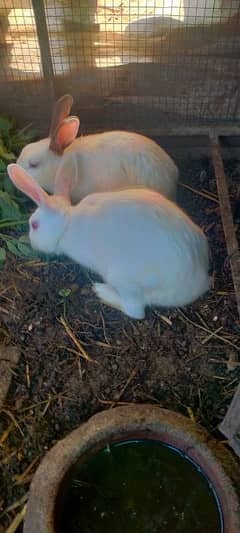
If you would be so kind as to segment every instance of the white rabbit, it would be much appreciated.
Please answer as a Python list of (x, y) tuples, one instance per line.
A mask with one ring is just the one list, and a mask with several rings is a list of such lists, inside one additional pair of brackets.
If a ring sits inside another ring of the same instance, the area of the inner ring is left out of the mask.
[(61, 168), (57, 176), (59, 195), (49, 196), (20, 166), (13, 164), (8, 165), (8, 173), (13, 183), (39, 206), (30, 218), (30, 239), (32, 247), (46, 253), (65, 254), (83, 266), (101, 275), (105, 283), (94, 283), (94, 289), (98, 296), (106, 303), (121, 310), (130, 317), (141, 319), (145, 317), (145, 305), (170, 306), (181, 306), (192, 302), (210, 288), (208, 244), (206, 238), (200, 228), (194, 224), (182, 210), (157, 192), (144, 188), (130, 189), (101, 193), (96, 193), (89, 195), (76, 205), (72, 206), (69, 199), (70, 193), (69, 188), (76, 171), (74, 156), (70, 166), (67, 161)]
[(74, 204), (90, 193), (114, 190), (123, 187), (145, 186), (157, 190), (170, 199), (175, 200), (178, 177), (178, 170), (173, 161), (163, 149), (151, 139), (133, 132), (121, 131), (113, 131), (85, 136), (76, 138), (80, 123), (78, 118), (73, 116), (68, 117), (73, 101), (71, 95), (65, 95), (56, 102), (53, 112), (49, 137), (24, 147), (17, 161), (20, 166), (30, 173), (33, 178), (49, 193), (54, 193), (54, 181), (57, 169), (66, 158), (76, 154), (78, 171), (71, 192), (71, 198)]

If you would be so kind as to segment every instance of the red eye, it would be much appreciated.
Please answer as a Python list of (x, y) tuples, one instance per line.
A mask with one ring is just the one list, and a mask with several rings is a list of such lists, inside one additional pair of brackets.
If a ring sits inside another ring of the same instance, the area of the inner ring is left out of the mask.
[(31, 222), (31, 226), (33, 230), (37, 230), (39, 226), (38, 220), (37, 222), (36, 220)]

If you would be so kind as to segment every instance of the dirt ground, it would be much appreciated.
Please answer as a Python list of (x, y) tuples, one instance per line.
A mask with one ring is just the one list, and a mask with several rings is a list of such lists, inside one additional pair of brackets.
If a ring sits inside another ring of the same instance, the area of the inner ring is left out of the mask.
[[(99, 303), (91, 289), (91, 280), (94, 276), (67, 260), (35, 261), (27, 262), (10, 255), (0, 278), (0, 304), (5, 311), (1, 313), (0, 342), (17, 345), (21, 350), (20, 362), (12, 377), (12, 384), (0, 418), (0, 532), (4, 532), (24, 503), (31, 478), (41, 458), (53, 444), (95, 413), (123, 402), (154, 403), (180, 412), (200, 423), (218, 438), (223, 439), (216, 429), (225, 413), (240, 379), (238, 356), (240, 348), (240, 327), (216, 194), (216, 184), (208, 160), (198, 161), (180, 161), (181, 181), (194, 190), (179, 185), (178, 201), (196, 222), (204, 228), (210, 244), (214, 271), (212, 290), (193, 305), (180, 310), (148, 309), (146, 321), (130, 320), (119, 312)], [(225, 167), (233, 193), (239, 180), (239, 171), (235, 161)], [(91, 360), (85, 360), (81, 353), (87, 354)]]

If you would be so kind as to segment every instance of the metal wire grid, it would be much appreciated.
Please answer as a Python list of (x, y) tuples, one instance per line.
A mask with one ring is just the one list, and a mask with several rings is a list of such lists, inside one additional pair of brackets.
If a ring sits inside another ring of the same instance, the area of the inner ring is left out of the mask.
[[(44, 0), (45, 12), (51, 56), (53, 76), (62, 79), (67, 89), (67, 79), (77, 103), (88, 121), (92, 108), (90, 128), (95, 129), (100, 128), (100, 119), (104, 127), (141, 127), (148, 123), (155, 124), (182, 121), (186, 124), (210, 121), (235, 120), (239, 118), (239, 87), (240, 23), (237, 0), (184, 0), (117, 0)], [(0, 27), (0, 43), (12, 45), (11, 60), (9, 65), (9, 48), (0, 48), (3, 59), (2, 79), (22, 79), (43, 77), (43, 72), (31, 0), (5, 0), (0, 7), (0, 23), (7, 14), (11, 25), (7, 32)], [(227, 23), (235, 14), (234, 24), (231, 28)], [(222, 23), (221, 30), (216, 26)]]
[(7, 0), (1, 0), (0, 5), (0, 59), (1, 63), (0, 78), (1, 81), (22, 80), (37, 78), (41, 75), (41, 64), (38, 40), (37, 41), (36, 27), (32, 9), (31, 0), (17, 0), (13, 1)]

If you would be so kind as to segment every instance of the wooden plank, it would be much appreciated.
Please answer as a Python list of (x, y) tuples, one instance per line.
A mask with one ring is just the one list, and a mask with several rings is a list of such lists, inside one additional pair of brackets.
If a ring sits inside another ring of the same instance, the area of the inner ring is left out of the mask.
[(218, 137), (215, 132), (211, 132), (210, 135), (211, 147), (213, 164), (215, 173), (220, 204), (221, 215), (225, 237), (229, 261), (231, 267), (233, 283), (236, 297), (238, 312), (240, 318), (240, 252), (233, 221), (232, 212), (224, 169)]
[(49, 91), (49, 96), (53, 102), (55, 98), (54, 81), (54, 74), (51, 53), (46, 18), (45, 14), (44, 1), (42, 0), (32, 0), (32, 5), (34, 13), (35, 20), (37, 33), (39, 44), (42, 64), (43, 76)]
[(227, 437), (230, 445), (238, 456), (240, 457), (240, 384), (239, 384), (236, 391), (232, 401), (224, 418), (222, 422), (219, 426), (220, 431)]
[[(234, 227), (231, 207), (228, 190), (221, 153), (218, 136), (213, 131), (210, 136), (213, 164), (217, 183), (218, 193), (220, 204), (221, 215), (229, 259), (231, 267), (233, 282), (236, 297), (239, 316), (240, 316), (240, 252)], [(240, 384), (239, 384), (232, 401), (222, 422), (219, 426), (220, 431), (228, 438), (230, 446), (234, 449), (235, 453), (240, 457)]]

